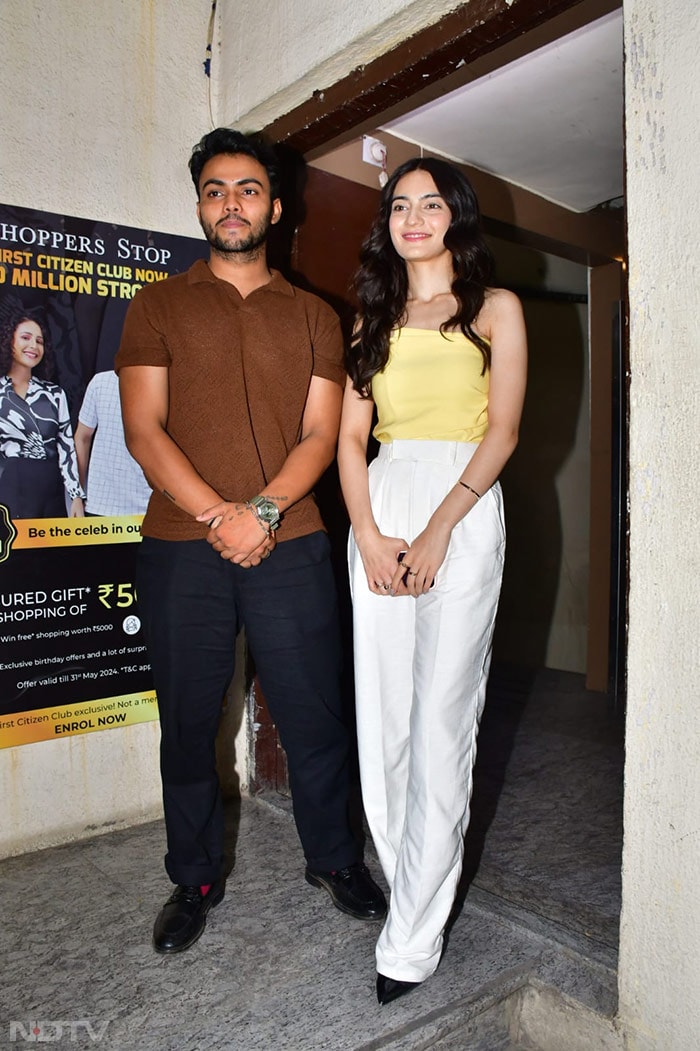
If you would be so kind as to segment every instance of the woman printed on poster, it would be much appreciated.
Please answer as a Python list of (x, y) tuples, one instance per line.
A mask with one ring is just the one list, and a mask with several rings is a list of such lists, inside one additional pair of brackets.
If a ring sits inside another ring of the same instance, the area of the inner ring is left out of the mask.
[(24, 309), (21, 303), (14, 303), (4, 311), (0, 328), (0, 502), (7, 506), (12, 518), (82, 517), (84, 493), (79, 481), (77, 460), (67, 398), (64, 390), (54, 382), (54, 357), (49, 330), (42, 312), (36, 308)]

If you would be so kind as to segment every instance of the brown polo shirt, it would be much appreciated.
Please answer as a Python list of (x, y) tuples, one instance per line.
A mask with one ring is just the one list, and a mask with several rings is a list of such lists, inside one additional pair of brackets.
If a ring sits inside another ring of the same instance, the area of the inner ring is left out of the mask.
[[(128, 310), (114, 368), (133, 365), (164, 366), (169, 369), (169, 410), (167, 432), (206, 481), (226, 500), (243, 501), (257, 494), (276, 475), (292, 449), (298, 444), (307, 394), (312, 375), (344, 385), (342, 337), (337, 316), (324, 301), (290, 284), (275, 270), (271, 281), (243, 299), (233, 285), (216, 277), (202, 259), (184, 273), (138, 290)], [(143, 524), (143, 535), (169, 540), (202, 539), (208, 531), (159, 492), (153, 492)], [(286, 511), (276, 537), (280, 542), (324, 528), (312, 495), (307, 496)]]

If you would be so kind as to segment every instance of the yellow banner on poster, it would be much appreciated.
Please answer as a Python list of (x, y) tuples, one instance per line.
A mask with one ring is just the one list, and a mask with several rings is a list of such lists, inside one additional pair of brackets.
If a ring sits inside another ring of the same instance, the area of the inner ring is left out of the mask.
[(76, 703), (53, 708), (0, 716), (0, 748), (10, 747), (71, 736), (157, 720), (158, 712), (155, 691), (148, 691)]
[(124, 515), (126, 516), (71, 518), (19, 519), (13, 520), (16, 535), (11, 544), (13, 549), (46, 548), (132, 542), (140, 542), (143, 515)]

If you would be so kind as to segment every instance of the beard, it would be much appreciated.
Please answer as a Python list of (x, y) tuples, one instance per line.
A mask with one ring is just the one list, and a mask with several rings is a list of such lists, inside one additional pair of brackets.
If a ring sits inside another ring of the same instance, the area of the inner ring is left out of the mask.
[(271, 204), (268, 214), (262, 218), (254, 225), (250, 225), (248, 233), (231, 234), (227, 236), (219, 233), (216, 224), (211, 224), (200, 218), (200, 224), (207, 240), (213, 251), (222, 256), (237, 255), (259, 255), (261, 250), (264, 250), (271, 222), (273, 212)]

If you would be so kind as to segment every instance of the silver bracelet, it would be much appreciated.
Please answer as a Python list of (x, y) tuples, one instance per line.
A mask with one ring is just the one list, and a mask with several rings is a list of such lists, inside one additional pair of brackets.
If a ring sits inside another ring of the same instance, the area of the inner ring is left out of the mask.
[(250, 501), (246, 501), (245, 506), (253, 515), (261, 528), (267, 537), (270, 538), (273, 534), (272, 528), (260, 517), (254, 505)]

